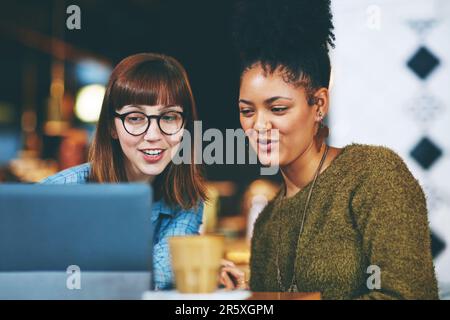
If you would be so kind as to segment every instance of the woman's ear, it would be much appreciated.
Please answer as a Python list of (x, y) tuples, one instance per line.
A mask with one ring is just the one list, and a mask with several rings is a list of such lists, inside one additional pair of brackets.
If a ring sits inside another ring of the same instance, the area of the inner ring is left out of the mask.
[(321, 88), (316, 91), (314, 95), (316, 112), (316, 121), (318, 125), (317, 131), (315, 137), (316, 147), (319, 152), (322, 145), (325, 140), (329, 135), (329, 129), (325, 124), (324, 126), (323, 120), (328, 113), (329, 99), (328, 88)]
[(113, 127), (115, 126), (111, 127), (111, 135), (113, 139), (118, 139), (118, 135), (115, 127)]
[(317, 120), (318, 121), (322, 120), (327, 114), (328, 113), (329, 101), (329, 93), (328, 89), (323, 87), (317, 90), (314, 95), (315, 104), (316, 108)]

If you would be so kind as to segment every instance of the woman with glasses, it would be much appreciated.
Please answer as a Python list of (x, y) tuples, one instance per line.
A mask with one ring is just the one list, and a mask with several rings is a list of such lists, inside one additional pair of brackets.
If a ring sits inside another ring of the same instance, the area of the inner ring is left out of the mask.
[(284, 183), (279, 193), (263, 210), (255, 223), (251, 247), (250, 288), (255, 291), (321, 292), (324, 299), (438, 299), (438, 292), (432, 258), (425, 197), (420, 185), (397, 154), (385, 147), (353, 144), (338, 148), (327, 145), (328, 128), (322, 123), (329, 109), (329, 85), (331, 68), (328, 48), (335, 45), (330, 0), (248, 0), (240, 2), (235, 16), (234, 33), (242, 63), (239, 98), (240, 123), (246, 132), (253, 132), (248, 136), (262, 164), (279, 166)]
[[(194, 155), (192, 151), (190, 163), (175, 164), (171, 160), (180, 147), (184, 129), (193, 132), (193, 124), (197, 116), (194, 100), (186, 72), (182, 66), (173, 58), (158, 54), (144, 53), (127, 57), (118, 64), (113, 71), (106, 90), (94, 140), (89, 153), (89, 162), (63, 171), (45, 179), (42, 183), (61, 184), (94, 182), (99, 183), (142, 182), (151, 183), (156, 198), (152, 208), (152, 220), (155, 227), (154, 260), (155, 289), (167, 289), (173, 287), (173, 276), (169, 257), (168, 236), (198, 234), (202, 219), (205, 188), (199, 166), (193, 163)], [(227, 284), (229, 279), (221, 277), (222, 283)]]

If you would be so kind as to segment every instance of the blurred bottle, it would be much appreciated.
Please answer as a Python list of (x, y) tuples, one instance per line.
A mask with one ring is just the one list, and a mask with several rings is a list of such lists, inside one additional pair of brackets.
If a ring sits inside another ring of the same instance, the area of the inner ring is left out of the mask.
[(251, 206), (248, 214), (246, 238), (248, 242), (250, 242), (253, 234), (253, 227), (256, 220), (260, 213), (265, 207), (268, 203), (268, 200), (265, 195), (256, 195), (252, 198), (251, 202)]
[(199, 230), (200, 234), (212, 233), (216, 232), (217, 223), (220, 206), (220, 195), (218, 190), (211, 183), (207, 183), (207, 193), (208, 201), (204, 205), (203, 218), (203, 222)]
[(88, 136), (87, 131), (83, 129), (71, 128), (65, 132), (64, 137), (61, 143), (59, 151), (59, 158), (60, 170), (72, 167), (83, 163), (87, 161)]
[(268, 203), (271, 200), (275, 197), (279, 189), (279, 185), (277, 183), (267, 180), (259, 179), (251, 183), (244, 194), (243, 201), (243, 212), (247, 219), (246, 239), (249, 243), (253, 234), (253, 227), (256, 220), (261, 212), (265, 207)]

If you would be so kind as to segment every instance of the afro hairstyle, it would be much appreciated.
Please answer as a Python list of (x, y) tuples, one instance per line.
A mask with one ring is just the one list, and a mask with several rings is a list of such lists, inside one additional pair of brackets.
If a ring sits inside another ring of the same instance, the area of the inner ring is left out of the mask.
[(329, 83), (331, 68), (328, 52), (330, 47), (334, 48), (335, 36), (333, 32), (332, 14), (330, 7), (330, 0), (239, 0), (235, 4), (232, 22), (232, 34), (235, 46), (241, 59), (241, 74), (256, 64), (260, 64), (266, 72), (272, 73), (279, 69), (285, 81), (292, 84), (304, 86), (308, 93), (322, 87), (329, 88)]

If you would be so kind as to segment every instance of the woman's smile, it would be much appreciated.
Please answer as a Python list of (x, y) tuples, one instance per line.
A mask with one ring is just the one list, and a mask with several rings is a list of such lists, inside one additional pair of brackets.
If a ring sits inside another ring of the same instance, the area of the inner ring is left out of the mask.
[(149, 149), (144, 149), (139, 151), (142, 152), (143, 156), (143, 159), (148, 163), (155, 163), (159, 161), (163, 158), (165, 150), (166, 149), (156, 148), (153, 148)]

